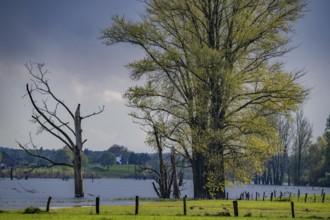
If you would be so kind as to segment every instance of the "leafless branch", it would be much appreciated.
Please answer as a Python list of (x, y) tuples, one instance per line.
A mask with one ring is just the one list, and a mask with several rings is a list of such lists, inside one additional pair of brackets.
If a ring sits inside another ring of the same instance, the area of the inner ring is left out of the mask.
[[(32, 94), (32, 90), (30, 88), (28, 84), (26, 84), (26, 89), (31, 102), (34, 108), (37, 112), (40, 115), (33, 115), (32, 118), (36, 120), (39, 124), (41, 126), (56, 137), (60, 139), (62, 141), (70, 146), (74, 146), (74, 142), (71, 139), (67, 134), (66, 132), (62, 130), (60, 126), (56, 125), (51, 119), (46, 116), (45, 112), (42, 111), (39, 106), (37, 106), (36, 102), (33, 98)], [(54, 133), (50, 128), (46, 127), (44, 123), (40, 121), (39, 116), (41, 116), (51, 127), (55, 129), (66, 138), (67, 141), (64, 141), (64, 139)]]
[(81, 117), (81, 119), (85, 119), (89, 117), (97, 115), (103, 112), (105, 108), (104, 104), (101, 108), (99, 105), (99, 109), (96, 111), (88, 115)]
[[(49, 84), (47, 79), (45, 79), (45, 76), (48, 72), (48, 70), (43, 70), (43, 68), (45, 64), (44, 63), (38, 64), (37, 65), (39, 75), (35, 74), (34, 75), (34, 70), (33, 66), (35, 66), (30, 62), (29, 64), (25, 64), (25, 65), (33, 79), (31, 79), (31, 80), (35, 86), (36, 90), (39, 92), (46, 94), (48, 94), (68, 112), (73, 119), (74, 117), (74, 115), (70, 110), (67, 105), (66, 106), (62, 100), (61, 100), (56, 96), (55, 95), (50, 88)], [(42, 86), (46, 87), (44, 88), (40, 87)], [(33, 91), (32, 89), (31, 92)]]
[[(32, 152), (29, 148), (28, 150), (27, 144), (24, 145), (17, 141), (16, 142), (19, 146), (21, 148), (28, 154), (34, 157), (36, 157), (44, 160), (48, 162), (53, 165), (49, 166), (49, 167), (56, 166), (64, 166), (71, 167), (72, 169), (73, 165), (72, 164), (64, 163), (59, 163), (54, 161), (47, 157), (40, 155), (38, 151), (34, 152), (36, 153)], [(35, 148), (36, 148), (36, 146), (32, 144)]]

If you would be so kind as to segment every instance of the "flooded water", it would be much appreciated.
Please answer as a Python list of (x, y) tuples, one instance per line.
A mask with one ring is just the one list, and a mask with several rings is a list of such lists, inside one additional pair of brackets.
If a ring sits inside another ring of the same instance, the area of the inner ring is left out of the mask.
[[(84, 180), (84, 186), (85, 198), (74, 198), (74, 183), (72, 178), (66, 181), (59, 179), (31, 179), (26, 180), (20, 179), (21, 180), (0, 179), (0, 210), (13, 209), (22, 209), (30, 206), (39, 207), (45, 207), (49, 196), (52, 196), (51, 207), (80, 206), (91, 205), (95, 204), (96, 195), (100, 197), (100, 201), (102, 205), (110, 205), (129, 204), (134, 202), (134, 200), (128, 200), (137, 196), (145, 198), (158, 198), (152, 186), (152, 180), (119, 179), (88, 179)], [(183, 195), (192, 196), (192, 191), (191, 181), (186, 181), (185, 188), (182, 192)]]
[[(36, 179), (20, 180), (0, 179), (0, 210), (15, 209), (23, 209), (30, 206), (39, 207), (45, 207), (47, 202), (48, 197), (52, 196), (51, 207), (82, 206), (89, 206), (95, 204), (95, 197), (99, 195), (101, 205), (126, 205), (133, 204), (135, 200), (128, 200), (137, 196), (145, 198), (158, 198), (152, 186), (152, 180), (118, 179), (88, 179), (84, 180), (84, 186), (85, 198), (74, 198), (74, 184), (72, 179), (65, 181), (58, 179)], [(285, 195), (289, 194), (296, 195), (299, 189), (302, 196), (306, 193), (311, 195), (316, 194), (321, 194), (322, 190), (327, 194), (330, 194), (330, 188), (310, 187), (278, 186), (252, 185), (226, 187), (226, 191), (230, 199), (235, 199), (239, 198), (240, 194), (247, 191), (251, 195), (255, 195), (257, 191), (262, 197), (263, 193), (269, 198), (270, 193), (276, 191), (278, 197), (281, 191)], [(186, 180), (184, 188), (180, 195), (186, 195), (191, 199), (193, 196), (193, 186), (191, 180)]]

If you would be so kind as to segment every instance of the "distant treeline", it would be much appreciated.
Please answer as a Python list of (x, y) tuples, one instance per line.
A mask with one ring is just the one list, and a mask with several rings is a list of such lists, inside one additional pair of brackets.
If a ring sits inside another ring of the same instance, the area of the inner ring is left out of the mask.
[[(117, 178), (153, 178), (152, 174), (147, 172), (143, 167), (149, 167), (153, 169), (157, 169), (159, 162), (158, 157), (156, 153), (136, 153), (127, 149), (126, 147), (118, 145), (113, 145), (108, 150), (100, 151), (94, 151), (86, 148), (83, 152), (84, 175), (88, 178), (108, 177)], [(0, 160), (1, 170), (0, 177), (8, 176), (10, 172), (10, 169), (14, 169), (14, 175), (15, 175), (21, 178), (34, 177), (65, 178), (72, 177), (73, 173), (71, 169), (67, 167), (58, 167), (46, 168), (51, 165), (44, 159), (32, 156), (28, 154), (22, 149), (17, 149), (2, 147), (0, 147)], [(43, 156), (51, 159), (57, 162), (68, 163), (72, 163), (72, 155), (67, 147), (64, 147), (60, 149), (35, 149), (34, 151)], [(191, 172), (190, 168), (184, 168), (184, 178), (191, 178)], [(170, 160), (170, 155), (164, 157)]]

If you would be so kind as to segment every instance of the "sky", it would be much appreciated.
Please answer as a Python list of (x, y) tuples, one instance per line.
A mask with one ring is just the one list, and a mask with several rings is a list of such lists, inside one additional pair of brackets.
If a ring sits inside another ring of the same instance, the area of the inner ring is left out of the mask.
[[(94, 112), (100, 106), (105, 105), (105, 111), (101, 114), (83, 121), (83, 137), (87, 139), (85, 147), (91, 150), (105, 150), (114, 144), (122, 145), (135, 152), (150, 152), (151, 148), (144, 143), (145, 134), (138, 125), (134, 123), (128, 114), (129, 110), (122, 97), (123, 93), (131, 86), (137, 84), (129, 79), (129, 71), (124, 65), (142, 57), (144, 52), (133, 46), (123, 44), (109, 47), (102, 44), (100, 31), (110, 26), (112, 15), (123, 15), (129, 19), (136, 20), (143, 9), (143, 4), (134, 0), (59, 0), (55, 1), (47, 0), (0, 0), (0, 146), (18, 148), (16, 141), (23, 143), (29, 142), (29, 133), (31, 132), (35, 144), (47, 148), (60, 148), (64, 145), (47, 134), (35, 135), (37, 129), (36, 125), (30, 122), (32, 111), (32, 107), (25, 95), (25, 84), (29, 82), (28, 72), (24, 65), (29, 62), (38, 63), (45, 63), (49, 73), (50, 84), (55, 92), (73, 111), (80, 102), (82, 115)], [(295, 32), (292, 38), (292, 46), (298, 47), (283, 57), (286, 71), (292, 71), (302, 69), (307, 73), (302, 80), (303, 84), (311, 88), (311, 95), (304, 105), (304, 114), (313, 127), (313, 137), (315, 138), (324, 132), (326, 120), (330, 114), (330, 40), (330, 0), (312, 0), (308, 7), (308, 12), (295, 26)]]

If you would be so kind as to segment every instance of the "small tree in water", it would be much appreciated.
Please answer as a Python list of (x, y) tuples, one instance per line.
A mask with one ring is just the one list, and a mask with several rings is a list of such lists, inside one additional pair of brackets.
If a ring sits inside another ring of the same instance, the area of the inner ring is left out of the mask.
[[(24, 145), (18, 142), (19, 146), (31, 155), (48, 161), (48, 164), (42, 166), (52, 167), (58, 165), (72, 167), (74, 171), (74, 179), (75, 197), (84, 197), (82, 167), (82, 148), (87, 139), (83, 140), (82, 137), (81, 121), (95, 115), (97, 115), (104, 111), (104, 106), (101, 107), (96, 111), (85, 116), (80, 116), (80, 104), (77, 105), (75, 112), (72, 112), (66, 104), (52, 90), (46, 77), (48, 71), (44, 69), (44, 64), (34, 64), (30, 63), (25, 65), (31, 77), (31, 83), (26, 85), (27, 95), (33, 107), (32, 122), (39, 125), (37, 134), (40, 134), (44, 132), (48, 132), (67, 146), (72, 154), (72, 163), (60, 162), (54, 160), (41, 154), (33, 143), (31, 137), (31, 143), (34, 149), (28, 148), (27, 144)], [(71, 121), (66, 120), (68, 114)], [(38, 96), (40, 99), (36, 99)]]

